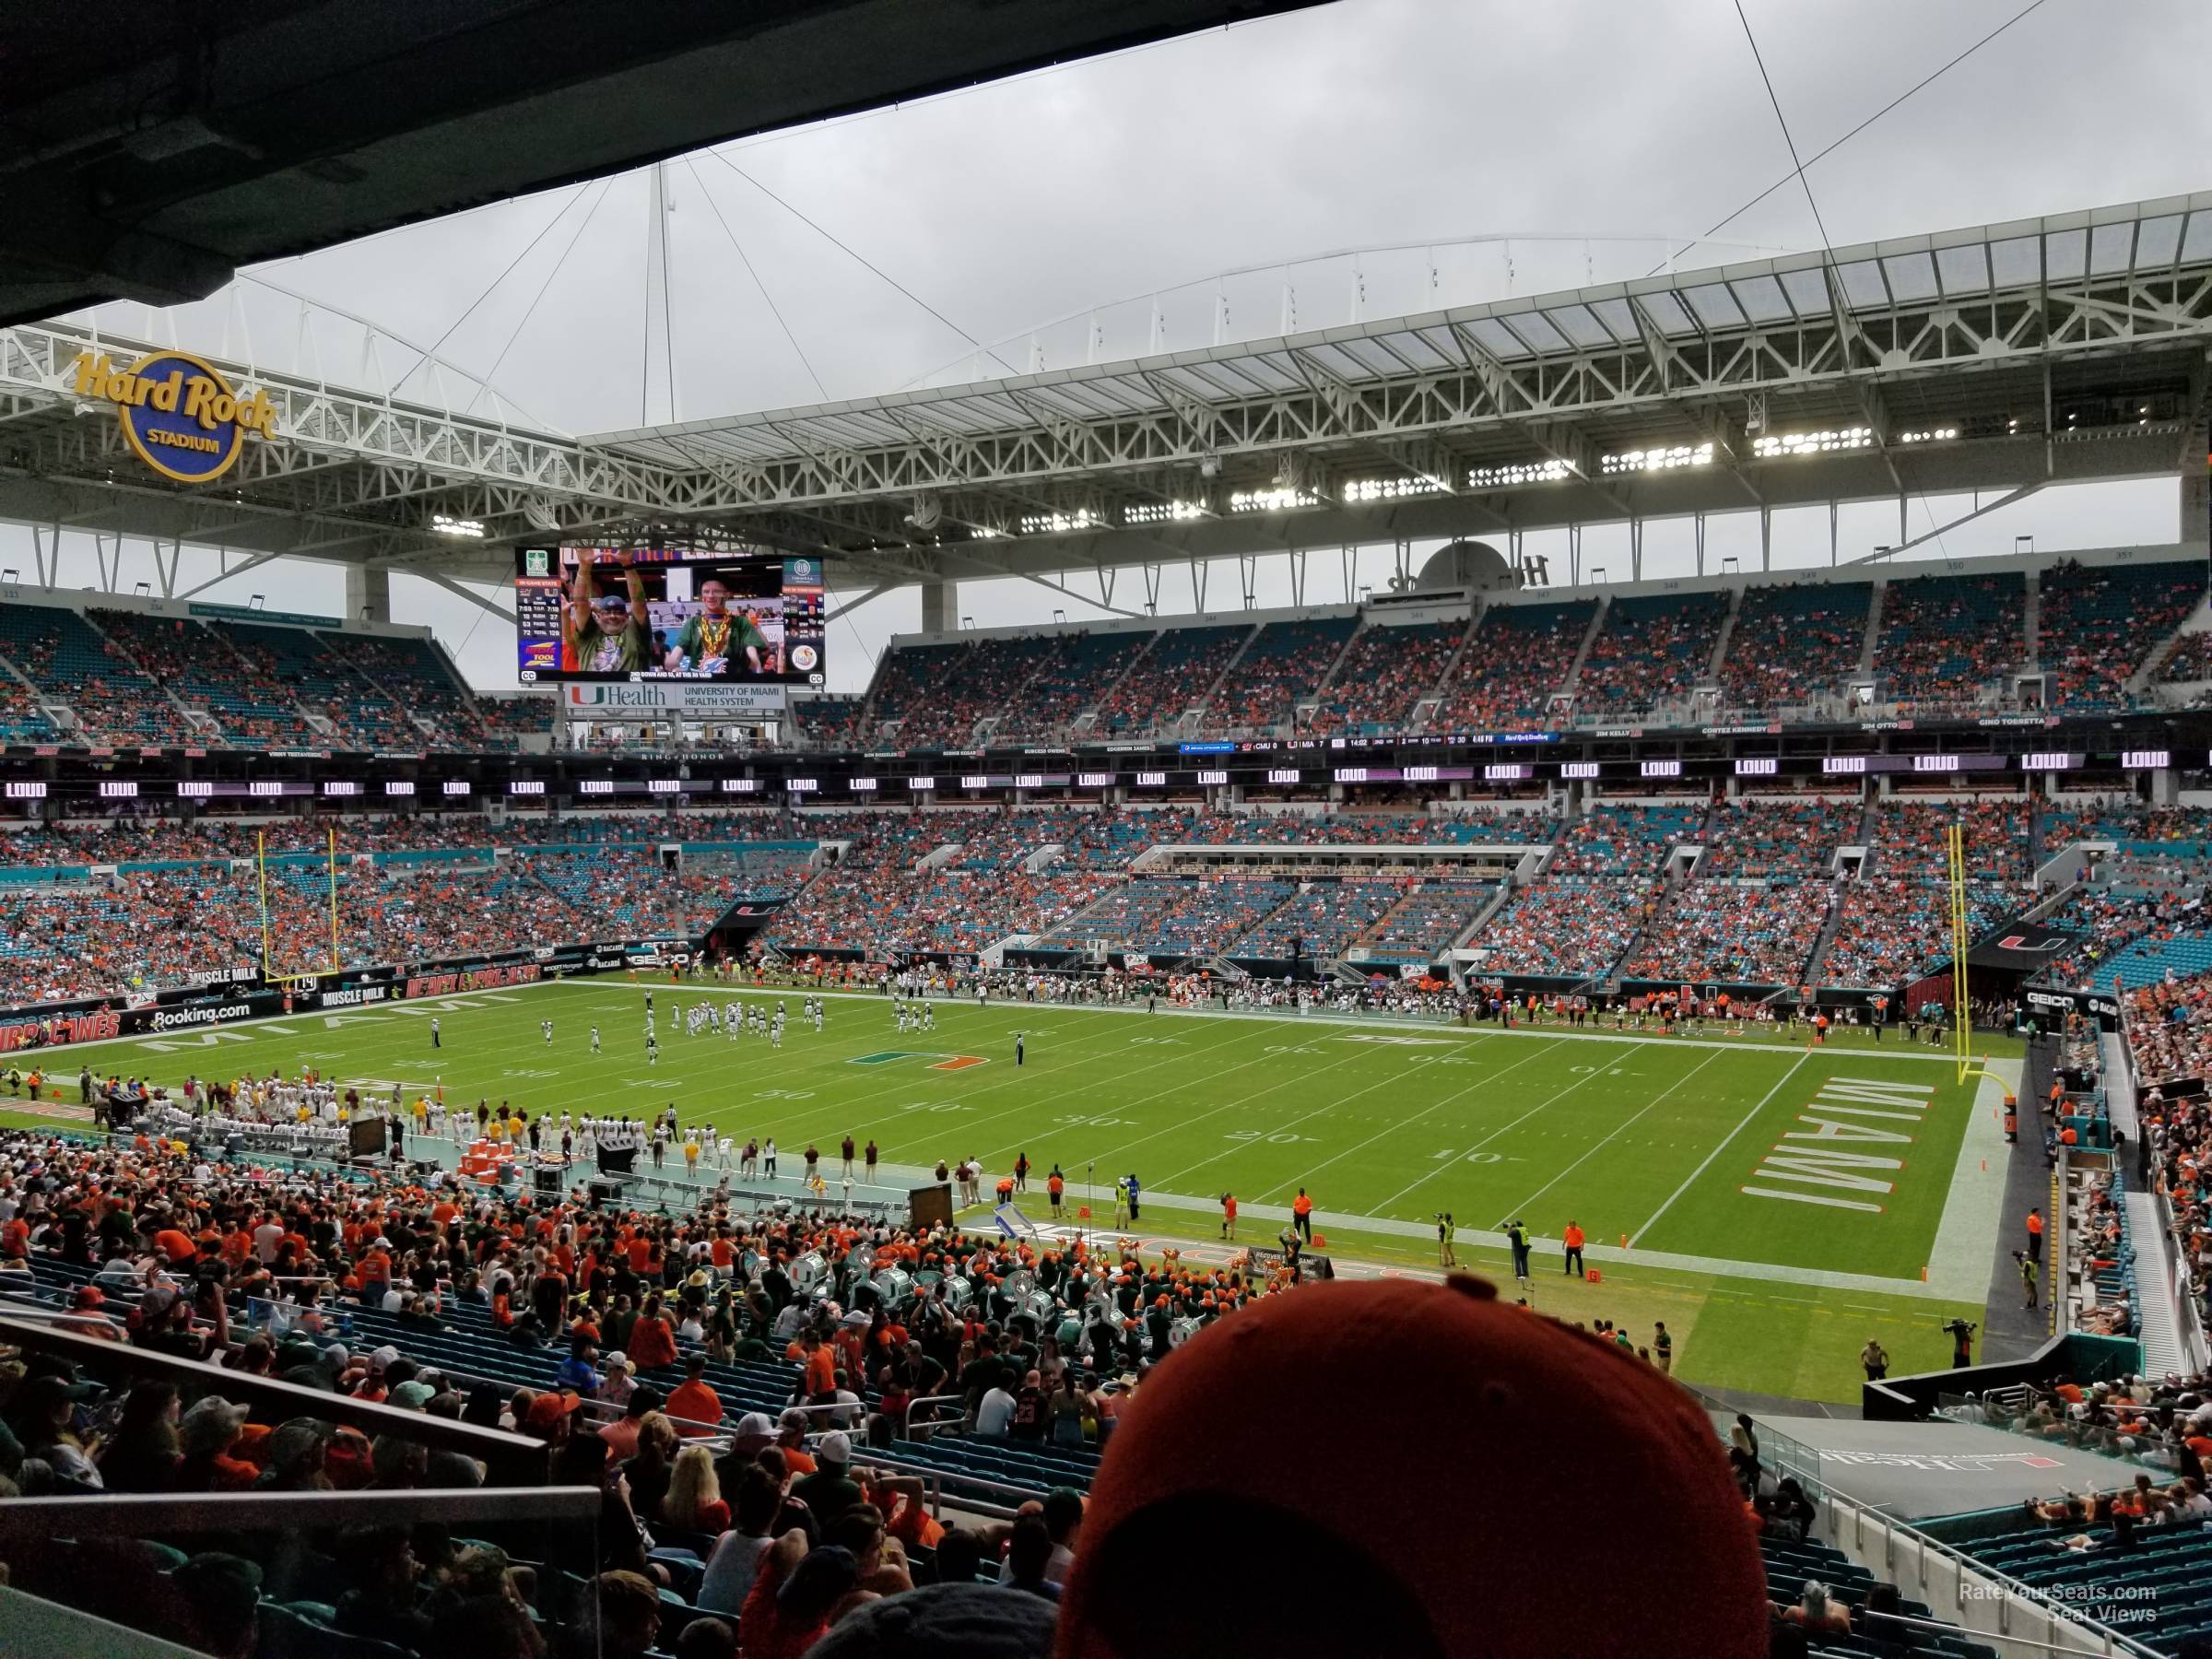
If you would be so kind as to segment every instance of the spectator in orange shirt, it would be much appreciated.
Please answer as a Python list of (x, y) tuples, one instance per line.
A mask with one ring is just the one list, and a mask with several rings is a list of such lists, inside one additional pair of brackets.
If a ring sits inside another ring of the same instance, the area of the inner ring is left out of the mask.
[(621, 1417), (598, 1430), (598, 1437), (609, 1449), (609, 1463), (624, 1462), (636, 1453), (641, 1422), (646, 1416), (660, 1411), (663, 1402), (659, 1390), (641, 1384), (634, 1389)]
[(662, 1297), (657, 1292), (648, 1297), (642, 1310), (631, 1327), (625, 1349), (635, 1371), (641, 1373), (673, 1364), (677, 1358), (673, 1329), (664, 1313)]
[(714, 1432), (722, 1421), (723, 1410), (717, 1393), (704, 1381), (705, 1356), (693, 1353), (685, 1362), (686, 1380), (671, 1393), (665, 1407), (665, 1414), (677, 1420), (680, 1435), (694, 1439)]

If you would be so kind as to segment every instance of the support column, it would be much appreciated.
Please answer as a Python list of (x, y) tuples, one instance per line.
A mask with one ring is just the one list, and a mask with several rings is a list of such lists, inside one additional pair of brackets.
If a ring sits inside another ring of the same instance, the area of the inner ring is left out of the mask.
[(387, 624), (392, 621), (389, 593), (390, 574), (388, 569), (349, 564), (346, 571), (346, 619), (350, 622), (361, 620)]
[(929, 634), (949, 634), (957, 631), (959, 624), (957, 583), (947, 579), (924, 583), (921, 590), (922, 606), (921, 630)]
[(2208, 427), (2201, 422), (2194, 427), (2194, 439), (2184, 457), (2179, 480), (2179, 542), (2183, 548), (2200, 558), (2212, 556), (2212, 469), (2206, 466)]

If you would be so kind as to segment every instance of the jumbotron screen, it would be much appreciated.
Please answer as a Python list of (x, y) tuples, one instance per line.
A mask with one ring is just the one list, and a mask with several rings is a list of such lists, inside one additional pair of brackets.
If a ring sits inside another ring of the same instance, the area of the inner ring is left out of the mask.
[(622, 681), (693, 681), (821, 686), (824, 682), (825, 598), (821, 561), (816, 559), (725, 555), (671, 549), (526, 547), (518, 547), (516, 590), (519, 680), (525, 684)]

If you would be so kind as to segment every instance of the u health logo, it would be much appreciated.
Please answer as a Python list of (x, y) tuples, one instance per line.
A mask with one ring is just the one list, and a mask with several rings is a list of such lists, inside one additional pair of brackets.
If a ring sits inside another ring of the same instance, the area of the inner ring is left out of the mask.
[(218, 479), (234, 465), (249, 433), (269, 441), (276, 436), (276, 409), (264, 390), (242, 395), (234, 391), (221, 372), (200, 358), (176, 350), (153, 351), (120, 370), (107, 354), (87, 350), (76, 359), (73, 392), (80, 398), (98, 398), (116, 405), (123, 436), (140, 458), (167, 478), (190, 485)]

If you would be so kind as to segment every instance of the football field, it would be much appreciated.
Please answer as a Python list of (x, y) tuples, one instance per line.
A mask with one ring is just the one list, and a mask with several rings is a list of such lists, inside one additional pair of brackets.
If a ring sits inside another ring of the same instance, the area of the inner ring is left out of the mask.
[[(803, 992), (653, 986), (659, 1061), (647, 1064), (642, 984), (577, 981), (113, 1041), (88, 1051), (96, 1069), (162, 1082), (314, 1068), (382, 1096), (441, 1088), (449, 1103), (641, 1117), (674, 1101), (685, 1124), (703, 1120), (737, 1141), (773, 1135), (788, 1181), (812, 1141), (835, 1188), (839, 1141), (877, 1142), (891, 1198), (941, 1159), (980, 1159), (987, 1189), (1025, 1152), (1035, 1168), (1024, 1209), (1045, 1220), (1042, 1174), (1056, 1162), (1068, 1175), (1071, 1220), (1095, 1175), (1099, 1220), (1111, 1220), (1113, 1179), (1141, 1177), (1143, 1239), (1215, 1241), (1223, 1193), (1238, 1196), (1245, 1241), (1272, 1240), (1301, 1184), (1332, 1254), (1398, 1271), (1435, 1262), (1437, 1213), (1454, 1217), (1463, 1264), (1502, 1271), (1501, 1228), (1518, 1218), (1538, 1237), (1528, 1295), (1562, 1318), (1613, 1318), (1641, 1343), (1665, 1319), (1686, 1379), (1802, 1398), (1853, 1398), (1858, 1346), (1879, 1334), (1904, 1371), (1938, 1362), (1947, 1351), (1936, 1327), (1956, 1310), (1978, 1319), (1992, 1259), (2002, 1165), (1994, 1080), (1968, 1079), (1934, 1050), (1856, 1040), (1815, 1049), (1797, 1038), (1527, 1029), (938, 1002), (935, 1031), (899, 1031), (887, 998), (831, 995), (820, 1034), (797, 1018)], [(761, 1036), (687, 1035), (677, 1012), (700, 1001), (785, 1003), (793, 1018), (780, 1049)], [(1560, 1235), (1571, 1220), (1586, 1232), (1595, 1285), (1563, 1274)]]

